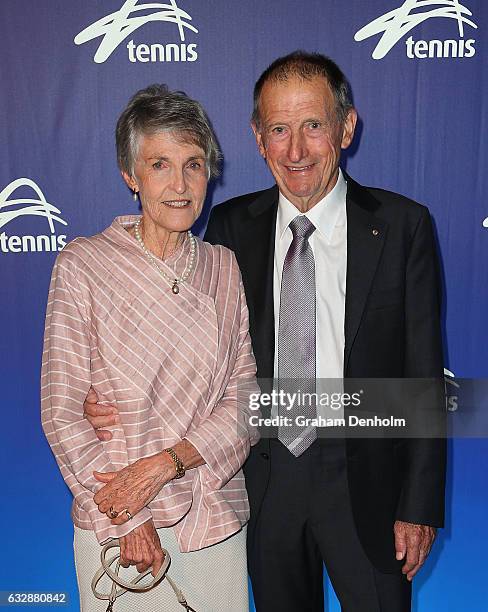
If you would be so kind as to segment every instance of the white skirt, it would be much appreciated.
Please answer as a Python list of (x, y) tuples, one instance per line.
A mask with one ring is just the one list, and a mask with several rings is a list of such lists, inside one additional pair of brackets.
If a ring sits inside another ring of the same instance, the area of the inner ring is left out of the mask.
[[(168, 574), (183, 592), (189, 604), (198, 612), (249, 612), (246, 549), (246, 526), (241, 531), (220, 543), (194, 552), (181, 553), (172, 528), (157, 529), (162, 547), (170, 551), (171, 563)], [(109, 601), (96, 599), (91, 588), (92, 577), (101, 565), (100, 558), (101, 547), (92, 531), (80, 529), (74, 526), (74, 553), (80, 600), (80, 612), (105, 612)], [(153, 589), (144, 593), (127, 592), (118, 597), (113, 608), (114, 612), (184, 612), (184, 608), (178, 602), (174, 592), (168, 583), (164, 579)], [(109, 594), (112, 582), (105, 575), (99, 583), (97, 589), (101, 592)], [(122, 569), (124, 578), (137, 576), (137, 569), (132, 566), (126, 570)]]

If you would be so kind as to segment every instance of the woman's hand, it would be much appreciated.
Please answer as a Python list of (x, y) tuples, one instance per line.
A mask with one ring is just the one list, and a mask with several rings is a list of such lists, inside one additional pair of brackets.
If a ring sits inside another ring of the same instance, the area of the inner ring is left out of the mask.
[(131, 565), (135, 565), (138, 572), (142, 573), (152, 566), (152, 575), (156, 576), (160, 569), (164, 560), (164, 554), (161, 547), (160, 540), (152, 520), (148, 520), (125, 536), (119, 538), (120, 550), (120, 562), (123, 567), (128, 567)]
[(175, 466), (170, 456), (165, 451), (152, 456), (141, 459), (117, 472), (94, 472), (94, 477), (101, 482), (108, 483), (95, 494), (94, 499), (101, 513), (105, 514), (112, 519), (112, 524), (119, 525), (125, 523), (156, 497), (165, 484), (175, 477)]

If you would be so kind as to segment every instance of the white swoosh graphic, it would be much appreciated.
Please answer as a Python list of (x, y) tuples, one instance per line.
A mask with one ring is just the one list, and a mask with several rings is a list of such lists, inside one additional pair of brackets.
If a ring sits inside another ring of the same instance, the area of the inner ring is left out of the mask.
[[(45, 197), (38, 185), (30, 179), (26, 178), (20, 178), (15, 180), (5, 187), (0, 193), (0, 229), (15, 218), (28, 215), (31, 216), (42, 216), (47, 218), (50, 227), (51, 233), (55, 233), (54, 222), (55, 221), (67, 226), (67, 222), (60, 217), (61, 211), (53, 205), (47, 202)], [(17, 199), (9, 200), (10, 195), (20, 187), (25, 186), (32, 188), (40, 199)], [(27, 204), (24, 208), (12, 210), (2, 211), (3, 208), (15, 205), (24, 205)]]
[(448, 384), (456, 388), (460, 388), (460, 384), (455, 381), (455, 374), (446, 368), (444, 368), (444, 380), (445, 384)]
[[(432, 18), (445, 18), (454, 19), (458, 21), (459, 36), (464, 37), (464, 23), (476, 29), (477, 25), (465, 16), (472, 16), (472, 12), (456, 0), (437, 1), (433, 0), (406, 0), (403, 5), (379, 17), (356, 32), (354, 37), (355, 41), (362, 41), (383, 31), (383, 35), (380, 39), (372, 54), (373, 59), (382, 59), (403, 36), (422, 22)], [(410, 14), (413, 9), (428, 7), (435, 5), (442, 5), (441, 7), (426, 11)]]
[[(75, 44), (80, 45), (100, 36), (104, 36), (93, 58), (96, 63), (104, 63), (120, 43), (136, 30), (147, 23), (154, 21), (159, 21), (175, 23), (178, 27), (181, 42), (185, 40), (185, 27), (198, 34), (198, 29), (183, 20), (192, 20), (191, 16), (177, 6), (176, 0), (172, 0), (168, 3), (148, 3), (136, 6), (138, 0), (127, 0), (119, 10), (104, 17), (81, 31), (74, 39)], [(162, 9), (151, 14), (138, 17), (128, 17), (132, 13), (149, 9)]]

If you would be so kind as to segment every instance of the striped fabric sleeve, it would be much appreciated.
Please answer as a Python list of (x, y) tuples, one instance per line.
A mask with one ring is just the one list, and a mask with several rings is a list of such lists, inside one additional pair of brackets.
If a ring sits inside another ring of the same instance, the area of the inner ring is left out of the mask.
[(89, 317), (76, 276), (76, 267), (66, 251), (59, 255), (52, 273), (46, 316), (43, 357), (41, 375), (41, 418), (44, 431), (57, 461), (64, 479), (79, 506), (89, 514), (92, 527), (101, 543), (124, 535), (152, 517), (150, 510), (145, 508), (133, 518), (131, 522), (121, 526), (113, 525), (108, 517), (100, 512), (92, 497), (103, 485), (94, 478), (93, 471), (107, 472), (116, 470), (90, 423), (83, 416), (83, 404), (91, 384), (90, 363)]
[(256, 368), (249, 331), (249, 319), (242, 281), (240, 281), (240, 325), (235, 364), (227, 386), (223, 395), (207, 418), (190, 430), (185, 437), (197, 450), (206, 463), (212, 476), (212, 482), (206, 481), (208, 485), (217, 490), (223, 486), (240, 470), (250, 451), (250, 447), (259, 441), (258, 429), (250, 425), (249, 417), (252, 412), (249, 407), (249, 394), (259, 392), (255, 376)]

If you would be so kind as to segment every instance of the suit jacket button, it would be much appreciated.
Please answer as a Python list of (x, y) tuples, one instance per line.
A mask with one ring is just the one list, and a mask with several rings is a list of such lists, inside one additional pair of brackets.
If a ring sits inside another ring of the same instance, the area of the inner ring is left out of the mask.
[(263, 459), (268, 460), (269, 460), (269, 454), (265, 452), (262, 452), (261, 455)]

